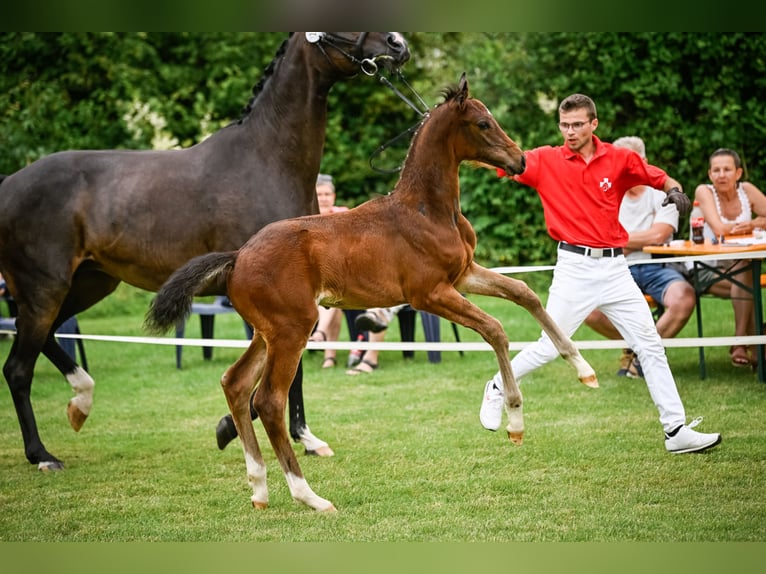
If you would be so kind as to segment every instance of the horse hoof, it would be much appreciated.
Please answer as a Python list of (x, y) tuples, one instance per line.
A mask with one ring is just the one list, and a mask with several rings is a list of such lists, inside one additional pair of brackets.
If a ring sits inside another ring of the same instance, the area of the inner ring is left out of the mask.
[(221, 418), (216, 428), (216, 435), (217, 445), (220, 450), (224, 450), (228, 444), (238, 436), (237, 430), (230, 415), (228, 415)]
[(259, 510), (266, 509), (268, 506), (268, 502), (260, 501), (252, 499), (252, 504), (255, 509)]
[(82, 412), (71, 399), (67, 407), (67, 413), (70, 424), (74, 431), (79, 432), (83, 425), (87, 419), (88, 415)]
[(337, 512), (337, 510), (334, 505), (331, 502), (328, 507), (317, 509), (318, 512), (331, 514)]
[(47, 461), (38, 463), (38, 470), (41, 472), (52, 472), (64, 470), (64, 464), (60, 461)]
[(312, 450), (306, 449), (305, 452), (306, 455), (324, 457), (330, 457), (334, 456), (334, 452), (329, 446), (325, 445)]
[(592, 373), (592, 375), (585, 377), (580, 377), (580, 382), (586, 386), (592, 388), (598, 388), (599, 384), (596, 375)]
[(511, 442), (515, 445), (519, 446), (523, 444), (523, 439), (524, 431), (512, 431), (508, 431), (508, 436)]

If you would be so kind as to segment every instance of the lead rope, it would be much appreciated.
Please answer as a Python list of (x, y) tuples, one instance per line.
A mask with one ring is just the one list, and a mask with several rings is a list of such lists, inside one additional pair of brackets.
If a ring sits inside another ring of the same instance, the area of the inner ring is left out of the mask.
[(405, 79), (401, 72), (397, 72), (397, 77), (414, 95), (422, 107), (422, 110), (406, 96), (384, 76), (378, 72), (379, 81), (390, 89), (403, 101), (421, 117), (419, 121), (403, 132), (381, 145), (370, 154), (369, 163), (372, 170), (386, 175), (398, 173), (402, 169), (402, 165), (389, 169), (378, 168), (374, 163), (375, 159), (387, 149), (397, 142), (405, 137), (409, 139), (417, 130), (429, 115), (428, 110), (428, 106), (420, 96)]

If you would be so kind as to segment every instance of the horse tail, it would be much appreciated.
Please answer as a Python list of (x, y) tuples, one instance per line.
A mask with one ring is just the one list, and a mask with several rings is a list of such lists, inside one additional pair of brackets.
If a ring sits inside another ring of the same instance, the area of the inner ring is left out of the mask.
[(195, 257), (173, 273), (160, 289), (151, 304), (145, 318), (144, 326), (149, 332), (158, 333), (163, 333), (189, 315), (193, 299), (197, 295), (203, 293), (225, 293), (227, 278), (234, 265), (237, 255), (236, 251), (230, 252), (216, 252)]

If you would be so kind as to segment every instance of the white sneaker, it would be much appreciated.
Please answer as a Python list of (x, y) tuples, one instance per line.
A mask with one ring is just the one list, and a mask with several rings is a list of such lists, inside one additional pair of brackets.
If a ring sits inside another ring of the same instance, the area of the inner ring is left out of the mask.
[(499, 429), (502, 423), (502, 415), (504, 400), (504, 395), (502, 390), (496, 388), (492, 379), (487, 382), (485, 387), (484, 396), (480, 410), (480, 420), (483, 427), (491, 431), (495, 431)]
[(668, 452), (676, 454), (701, 452), (717, 445), (721, 442), (722, 438), (719, 433), (702, 433), (692, 430), (698, 424), (703, 420), (700, 416), (688, 425), (681, 426), (672, 437), (665, 433), (665, 445)]

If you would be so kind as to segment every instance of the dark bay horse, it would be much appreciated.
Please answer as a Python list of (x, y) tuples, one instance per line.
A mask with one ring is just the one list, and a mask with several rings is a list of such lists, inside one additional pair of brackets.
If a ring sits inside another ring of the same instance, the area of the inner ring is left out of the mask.
[[(27, 459), (41, 469), (62, 469), (62, 462), (46, 449), (40, 438), (30, 398), (34, 365), (41, 352), (63, 373), (75, 393), (67, 408), (71, 426), (79, 431), (92, 408), (94, 380), (57, 345), (53, 335), (63, 320), (85, 310), (114, 291), (121, 281), (155, 292), (175, 270), (193, 257), (208, 252), (237, 249), (262, 227), (274, 221), (318, 212), (315, 189), (325, 139), (328, 93), (335, 83), (361, 73), (374, 74), (380, 64), (393, 71), (409, 59), (409, 48), (400, 33), (312, 33), (290, 34), (265, 72), (240, 119), (188, 149), (167, 151), (67, 151), (49, 155), (0, 180), (0, 268), (18, 305), (17, 334), (3, 369), (20, 423)], [(312, 435), (307, 427), (294, 430), (291, 417), (291, 434), (310, 450), (330, 447)], [(300, 397), (301, 376), (293, 386)], [(214, 288), (199, 294), (224, 294)]]
[(260, 418), (285, 475), (292, 497), (319, 511), (334, 511), (334, 504), (314, 493), (304, 478), (287, 434), (284, 417), (288, 390), (317, 317), (317, 304), (350, 308), (385, 307), (406, 303), (477, 331), (493, 348), (503, 377), (511, 441), (520, 445), (523, 435), (522, 398), (509, 361), (508, 340), (501, 323), (467, 300), (462, 292), (498, 297), (517, 303), (530, 312), (555, 343), (562, 356), (574, 366), (582, 383), (597, 387), (596, 374), (569, 339), (550, 318), (537, 296), (525, 283), (488, 270), (473, 261), (476, 233), (460, 210), (458, 171), (463, 160), (501, 168), (512, 174), (524, 171), (524, 153), (503, 131), (483, 103), (470, 97), (464, 75), (457, 88), (446, 91), (445, 101), (433, 109), (422, 122), (411, 143), (399, 181), (392, 192), (344, 213), (284, 220), (265, 227), (237, 251), (209, 254), (195, 258), (176, 272), (159, 291), (148, 312), (146, 324), (151, 331), (165, 331), (187, 314), (194, 295), (225, 285), (234, 307), (255, 329), (253, 340), (240, 359), (227, 370), (220, 381), (244, 449), (248, 480), (253, 490), (251, 500), (256, 509), (268, 506), (266, 469), (250, 417), (251, 403)]

